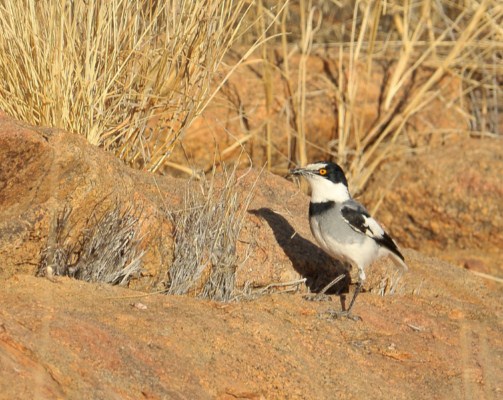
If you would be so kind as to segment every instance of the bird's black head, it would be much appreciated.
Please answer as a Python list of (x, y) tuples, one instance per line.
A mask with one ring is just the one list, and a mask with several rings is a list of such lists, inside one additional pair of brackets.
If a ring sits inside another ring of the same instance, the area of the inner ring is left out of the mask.
[(341, 183), (347, 187), (348, 183), (345, 175), (342, 169), (338, 164), (330, 162), (321, 161), (314, 163), (310, 164), (305, 167), (292, 170), (290, 174), (298, 175), (302, 175), (307, 177), (310, 175), (316, 175), (324, 178), (334, 183), (334, 184)]

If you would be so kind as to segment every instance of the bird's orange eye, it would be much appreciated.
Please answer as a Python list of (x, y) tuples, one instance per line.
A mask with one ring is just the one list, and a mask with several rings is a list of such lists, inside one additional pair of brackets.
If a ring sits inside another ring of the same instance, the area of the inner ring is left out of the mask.
[(327, 170), (323, 168), (321, 169), (319, 169), (319, 174), (323, 176), (327, 174)]

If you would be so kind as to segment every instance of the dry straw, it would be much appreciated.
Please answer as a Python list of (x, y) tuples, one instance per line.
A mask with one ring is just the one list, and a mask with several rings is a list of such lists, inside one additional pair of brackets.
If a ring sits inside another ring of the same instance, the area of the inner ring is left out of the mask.
[[(444, 102), (447, 113), (455, 113), (466, 122), (465, 132), (480, 136), (499, 136), (501, 127), (503, 15), (503, 5), (500, 0), (422, 1), (247, 0), (150, 0), (70, 1), (0, 0), (0, 108), (15, 117), (39, 125), (56, 126), (85, 135), (91, 143), (104, 147), (132, 165), (155, 171), (166, 165), (174, 143), (215, 96), (238, 66), (257, 49), (261, 49), (262, 75), (266, 115), (261, 123), (251, 122), (258, 129), (249, 129), (222, 153), (228, 159), (235, 149), (250, 142), (252, 162), (281, 173), (293, 165), (304, 165), (314, 156), (334, 159), (348, 169), (354, 192), (360, 192), (379, 165), (389, 158), (404, 154), (417, 144), (419, 133), (410, 128), (434, 100)], [(309, 100), (317, 96), (333, 98), (333, 115), (327, 117), (336, 119), (336, 130), (332, 141), (319, 142), (317, 132), (307, 131)], [(333, 77), (324, 75), (325, 85), (322, 89), (310, 87), (309, 56), (319, 55), (321, 48), (330, 50), (324, 57), (336, 56)], [(386, 66), (372, 124), (364, 124), (361, 104), (374, 70)], [(247, 50), (236, 64), (223, 68), (223, 58), (238, 38)], [(274, 119), (279, 108), (284, 132), (275, 132)], [(453, 93), (448, 81), (459, 83), (459, 94)], [(192, 173), (192, 168), (170, 163), (179, 170)], [(443, 133), (433, 125), (426, 134)], [(251, 39), (249, 25), (259, 28)], [(223, 75), (217, 80), (219, 67)], [(282, 87), (278, 90), (278, 73)]]
[[(256, 164), (267, 162), (272, 170), (283, 173), (293, 164), (304, 165), (313, 157), (331, 159), (343, 165), (350, 175), (353, 190), (356, 194), (363, 189), (376, 169), (388, 158), (402, 156), (420, 143), (427, 143), (427, 135), (453, 134), (435, 127), (425, 116), (432, 103), (442, 104), (446, 112), (465, 122), (466, 129), (458, 129), (455, 133), (464, 135), (468, 132), (478, 136), (498, 136), (502, 124), (501, 105), (503, 94), (500, 83), (503, 72), (502, 42), (503, 38), (503, 3), (495, 0), (470, 0), (462, 2), (434, 1), (328, 1), (301, 0), (294, 2), (281, 2), (280, 17), (275, 16), (274, 30), (280, 37), (276, 44), (269, 42), (262, 53), (264, 68), (262, 76), (266, 111), (264, 134), (259, 140), (265, 149), (262, 153), (255, 151), (252, 156)], [(319, 142), (319, 132), (310, 132), (305, 128), (309, 117), (307, 101), (317, 96), (330, 97), (333, 101), (333, 110), (326, 109), (327, 117), (336, 119), (333, 141)], [(287, 139), (282, 143), (270, 133), (272, 121), (271, 98), (285, 100), (279, 107), (279, 117), (286, 121), (281, 137)], [(319, 57), (335, 69), (315, 76), (306, 69), (306, 60), (311, 56)], [(268, 12), (276, 2), (262, 0), (256, 2), (262, 17), (272, 19), (274, 14)], [(325, 87), (312, 87), (313, 77), (324, 79)], [(371, 106), (376, 119), (363, 124)], [(378, 96), (368, 91), (375, 82), (380, 89)], [(416, 131), (418, 119), (431, 128)], [(281, 79), (281, 87), (269, 72), (274, 71)], [(254, 141), (262, 133), (258, 131), (246, 140)], [(269, 50), (275, 46), (276, 52)]]
[(135, 166), (151, 170), (157, 170), (169, 155), (175, 141), (201, 112), (214, 90), (210, 84), (224, 55), (237, 37), (247, 8), (246, 0), (97, 0), (79, 1), (67, 0), (47, 2), (32, 0), (0, 0), (0, 108), (15, 117), (33, 124), (58, 127), (83, 135), (93, 144), (115, 152), (118, 157)]

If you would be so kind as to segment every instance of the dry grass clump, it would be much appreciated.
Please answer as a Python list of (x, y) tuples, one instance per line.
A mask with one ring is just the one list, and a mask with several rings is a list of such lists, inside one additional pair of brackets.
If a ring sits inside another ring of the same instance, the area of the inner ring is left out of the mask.
[(94, 213), (87, 222), (84, 229), (74, 237), (73, 227), (69, 226), (70, 208), (65, 208), (55, 219), (49, 237), (47, 246), (43, 253), (37, 274), (39, 276), (68, 276), (90, 282), (102, 282), (116, 285), (127, 285), (131, 278), (139, 275), (141, 271), (141, 260), (145, 252), (139, 248), (142, 239), (138, 237), (139, 228), (138, 221), (139, 221), (138, 212), (134, 212), (131, 208), (122, 209), (119, 203), (115, 203), (104, 212), (99, 219)]
[[(501, 113), (503, 63), (502, 48), (503, 6), (499, 0), (434, 1), (428, 0), (393, 1), (275, 0), (120, 0), (79, 2), (68, 0), (45, 3), (33, 0), (0, 1), (0, 108), (17, 118), (34, 124), (55, 126), (85, 135), (91, 143), (104, 147), (132, 165), (155, 171), (166, 165), (175, 142), (198, 116), (235, 69), (236, 65), (224, 68), (227, 72), (221, 80), (216, 78), (224, 56), (238, 38), (247, 50), (237, 63), (244, 61), (253, 49), (260, 48), (261, 68), (253, 67), (262, 84), (265, 114), (263, 121), (249, 121), (247, 114), (239, 112), (245, 126), (244, 134), (221, 153), (227, 156), (243, 145), (249, 145), (252, 162), (282, 174), (293, 165), (303, 165), (315, 157), (336, 160), (349, 172), (354, 192), (360, 192), (379, 165), (389, 158), (401, 155), (423, 143), (426, 135), (460, 133), (439, 129), (425, 117), (431, 104), (443, 104), (447, 112), (466, 122), (464, 132), (481, 136), (499, 136), (503, 125)], [(308, 132), (309, 102), (318, 95), (333, 101), (326, 117), (336, 121), (332, 139), (320, 142), (318, 132)], [(326, 62), (322, 86), (311, 87), (309, 60), (314, 53)], [(377, 78), (380, 93), (376, 97), (368, 89)], [(371, 103), (374, 108), (373, 120), (368, 123), (368, 111), (362, 109)], [(192, 173), (192, 168), (178, 165), (179, 169)]]
[(211, 81), (226, 52), (237, 37), (246, 9), (246, 0), (97, 0), (79, 1), (67, 0), (47, 2), (32, 0), (0, 0), (0, 108), (14, 117), (36, 125), (53, 126), (84, 135), (92, 144), (102, 146), (127, 162), (145, 169), (156, 170), (169, 155), (174, 142), (201, 111), (213, 92)]
[(235, 278), (236, 270), (241, 261), (237, 253), (237, 242), (242, 226), (244, 216), (252, 197), (253, 189), (252, 187), (245, 196), (241, 195), (237, 188), (239, 179), (236, 175), (236, 169), (229, 170), (224, 167), (221, 177), (217, 177), (214, 169), (210, 179), (204, 178), (198, 182), (189, 182), (185, 193), (183, 209), (172, 214), (174, 225), (174, 260), (168, 271), (168, 280), (166, 284), (166, 294), (191, 294), (204, 298), (208, 298), (220, 301), (230, 301), (236, 297)]
[(376, 293), (381, 296), (392, 295), (402, 293), (406, 290), (402, 279), (403, 275), (403, 271), (397, 270), (395, 269), (391, 270), (388, 268), (377, 280), (369, 289), (371, 293)]

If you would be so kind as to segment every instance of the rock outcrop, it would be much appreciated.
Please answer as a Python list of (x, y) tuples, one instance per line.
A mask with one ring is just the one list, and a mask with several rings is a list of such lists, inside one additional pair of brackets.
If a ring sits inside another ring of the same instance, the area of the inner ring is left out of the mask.
[(401, 244), (425, 253), (438, 256), (465, 267), (478, 269), (502, 277), (503, 271), (503, 139), (476, 139), (468, 137), (431, 150), (412, 155), (404, 161), (389, 162), (374, 176), (374, 180), (368, 191), (374, 198), (366, 198), (368, 203), (377, 203), (378, 197), (384, 195), (384, 199), (376, 215), (389, 229), (394, 237), (399, 238)]
[[(173, 257), (173, 221), (168, 214), (184, 208), (185, 181), (132, 170), (72, 133), (26, 126), (0, 113), (0, 398), (131, 399), (317, 399), (500, 398), (503, 390), (500, 377), (503, 366), (501, 285), (410, 249), (404, 249), (410, 272), (400, 277), (385, 259), (371, 266), (368, 281), (354, 308), (364, 321), (336, 320), (328, 309), (342, 307), (335, 295), (332, 302), (305, 301), (306, 286), (288, 283), (305, 277), (307, 286), (316, 290), (345, 269), (313, 245), (307, 219), (308, 198), (283, 178), (252, 170), (241, 172), (235, 186), (238, 193), (255, 195), (246, 213), (236, 250), (240, 260), (236, 273), (236, 284), (248, 300), (226, 303), (151, 292), (162, 288)], [(478, 228), (473, 234), (480, 245), (500, 246), (500, 215), (490, 219), (502, 209), (491, 201), (501, 195), (501, 186), (487, 173), (497, 162), (481, 154), (469, 159), (479, 167), (462, 172), (457, 166), (457, 153), (452, 161), (439, 161), (433, 154), (413, 163), (413, 171), (401, 174), (399, 187), (386, 198), (397, 207), (382, 206), (380, 215), (403, 244), (429, 243), (440, 246), (472, 245), (467, 224)], [(138, 247), (143, 254), (142, 272), (127, 288), (98, 283), (89, 283), (66, 277), (49, 279), (34, 277), (44, 260), (62, 260), (61, 243), (80, 245), (78, 241), (90, 237), (101, 216), (114, 207), (136, 210)], [(347, 289), (347, 280), (337, 289)]]
[[(50, 251), (63, 236), (70, 246), (78, 242), (82, 232), (91, 229), (105, 212), (113, 207), (128, 208), (139, 218), (137, 237), (141, 237), (140, 249), (144, 252), (141, 277), (131, 282), (132, 287), (143, 290), (161, 290), (173, 257), (173, 228), (170, 213), (182, 209), (185, 189), (187, 181), (133, 170), (100, 149), (90, 145), (82, 137), (59, 130), (32, 127), (11, 119), (4, 114), (0, 114), (0, 266), (0, 278), (9, 277), (16, 273), (35, 274), (40, 267), (43, 255)], [(308, 199), (292, 184), (281, 178), (268, 173), (251, 170), (241, 172), (237, 184), (244, 195), (252, 191), (253, 198), (245, 218), (237, 250), (241, 255), (236, 275), (237, 285), (253, 287), (299, 280), (305, 276), (313, 289), (325, 284), (339, 272), (333, 268), (336, 263), (309, 241), (310, 233), (306, 220)]]

